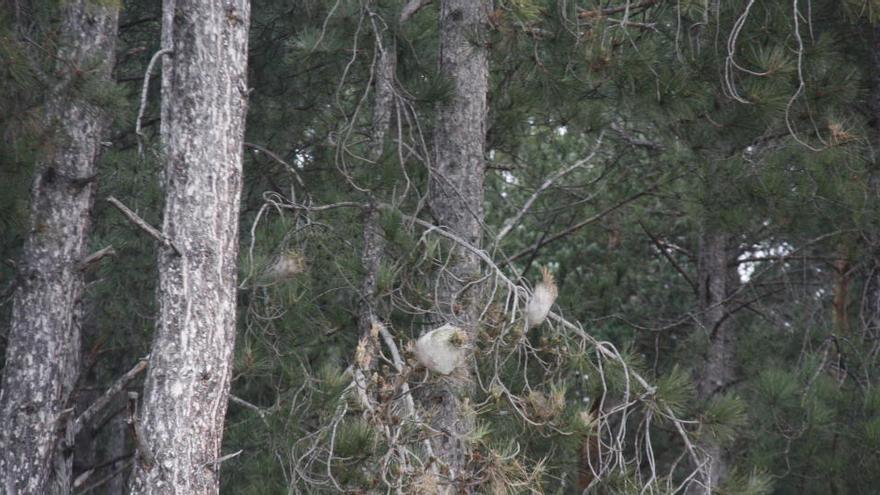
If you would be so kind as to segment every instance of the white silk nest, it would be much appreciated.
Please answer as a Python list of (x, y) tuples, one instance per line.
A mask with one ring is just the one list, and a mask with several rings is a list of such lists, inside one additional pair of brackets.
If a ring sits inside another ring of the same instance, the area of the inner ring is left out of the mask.
[(553, 304), (557, 298), (558, 290), (553, 276), (549, 271), (547, 267), (542, 267), (542, 281), (538, 283), (534, 290), (532, 297), (528, 302), (525, 309), (525, 314), (526, 328), (530, 329), (541, 325), (547, 317)]
[(466, 336), (463, 330), (451, 324), (447, 324), (427, 332), (417, 339), (414, 346), (414, 354), (419, 363), (433, 372), (443, 375), (448, 375), (464, 362), (466, 351)]

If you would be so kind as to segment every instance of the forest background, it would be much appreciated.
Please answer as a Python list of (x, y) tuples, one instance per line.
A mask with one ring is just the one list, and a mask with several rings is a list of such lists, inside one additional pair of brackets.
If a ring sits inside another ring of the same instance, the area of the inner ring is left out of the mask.
[[(880, 391), (873, 389), (880, 343), (880, 175), (876, 154), (880, 114), (880, 3), (875, 0), (552, 0), (303, 0), (263, 0), (250, 6), (238, 0), (217, 19), (246, 34), (246, 84), (243, 166), (238, 221), (237, 282), (228, 291), (237, 316), (231, 365), (215, 391), (228, 409), (217, 433), (208, 487), (190, 493), (459, 493), (874, 493), (880, 477)], [(146, 412), (144, 377), (163, 351), (155, 330), (166, 291), (158, 286), (174, 240), (155, 241), (144, 230), (167, 222), (171, 178), (166, 125), (176, 109), (167, 105), (160, 80), (182, 52), (162, 53), (163, 5), (157, 2), (8, 0), (0, 16), (0, 292), (1, 419), (18, 413), (11, 377), (18, 344), (70, 366), (74, 372), (29, 386), (52, 396), (54, 415), (28, 424), (50, 445), (32, 479), (58, 493), (128, 493), (130, 484), (148, 493), (154, 431), (137, 427)], [(52, 139), (67, 101), (107, 120), (82, 131), (96, 143), (93, 175), (53, 178), (69, 190), (95, 190), (84, 208), (86, 258), (73, 260), (83, 284), (71, 301), (45, 300), (42, 309), (76, 325), (77, 337), (53, 350), (14, 340), (35, 253), (31, 239), (41, 233), (40, 208), (55, 209), (39, 191), (66, 141)], [(426, 368), (415, 343), (425, 333), (437, 337), (429, 352), (464, 353), (450, 375)], [(522, 315), (534, 291), (558, 290), (552, 315), (535, 325)], [(77, 53), (87, 36), (104, 52)], [(182, 19), (201, 4), (178, 0)]]

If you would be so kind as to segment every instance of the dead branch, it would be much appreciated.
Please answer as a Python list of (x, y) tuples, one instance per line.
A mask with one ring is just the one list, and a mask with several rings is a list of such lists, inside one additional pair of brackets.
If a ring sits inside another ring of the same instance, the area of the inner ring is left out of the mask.
[(592, 152), (586, 157), (565, 168), (558, 171), (546, 180), (531, 196), (513, 218), (507, 221), (502, 229), (496, 237), (494, 242), (497, 247), (500, 242), (520, 221), (525, 214), (535, 202), (538, 196), (551, 186), (555, 182), (574, 170), (583, 166), (591, 161), (598, 151), (602, 142), (603, 134), (600, 134), (594, 147)]
[(616, 210), (654, 191), (660, 186), (660, 181), (645, 189), (629, 197), (578, 223), (540, 240), (531, 246), (515, 254), (500, 265), (502, 267), (509, 263), (528, 255), (553, 242), (569, 235), (594, 222), (602, 218)]
[(265, 154), (277, 162), (285, 166), (294, 176), (298, 183), (302, 186), (305, 185), (301, 177), (293, 166), (281, 158), (279, 155), (264, 147), (253, 143), (245, 142), (244, 146), (255, 150)]
[(642, 221), (639, 220), (638, 223), (642, 229), (660, 251), (661, 253), (670, 263), (676, 270), (686, 281), (691, 287), (694, 293), (698, 293), (698, 288), (696, 284), (687, 273), (667, 251), (663, 243), (649, 231)]
[(182, 254), (176, 245), (165, 235), (155, 228), (150, 225), (133, 211), (126, 206), (114, 197), (110, 196), (106, 200), (111, 203), (133, 223), (138, 227), (149, 235), (157, 240), (166, 247), (171, 249), (178, 255)]
[(119, 392), (139, 374), (147, 368), (149, 358), (145, 357), (140, 360), (134, 367), (120, 377), (109, 387), (105, 393), (94, 402), (75, 420), (73, 428), (73, 436), (77, 435), (85, 425), (91, 422), (97, 414), (103, 410)]
[(144, 138), (141, 125), (146, 106), (150, 80), (152, 72), (156, 63), (162, 55), (171, 54), (173, 50), (166, 48), (158, 51), (154, 54), (149, 63), (145, 72), (142, 90), (139, 110), (136, 120), (135, 133), (138, 139), (138, 144), (139, 154), (143, 155), (143, 149), (142, 138)]
[(80, 263), (80, 270), (86, 270), (98, 262), (102, 259), (109, 256), (115, 256), (117, 253), (112, 245), (103, 248), (85, 257)]
[(409, 0), (405, 6), (401, 9), (400, 20), (401, 25), (406, 22), (416, 13), (424, 7), (432, 3), (432, 0)]

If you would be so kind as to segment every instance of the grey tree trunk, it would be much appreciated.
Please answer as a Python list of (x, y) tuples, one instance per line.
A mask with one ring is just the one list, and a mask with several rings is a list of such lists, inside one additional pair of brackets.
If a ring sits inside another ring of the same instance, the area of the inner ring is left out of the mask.
[[(699, 398), (704, 401), (708, 401), (717, 393), (721, 391), (732, 381), (735, 363), (734, 358), (735, 346), (733, 329), (730, 323), (727, 299), (732, 287), (731, 272), (729, 265), (729, 252), (730, 236), (706, 225), (701, 235), (698, 258), (698, 288), (701, 331), (705, 332), (708, 338), (708, 345), (703, 365), (697, 378), (697, 390)], [(711, 459), (710, 470), (711, 488), (715, 490), (726, 477), (729, 471), (729, 457), (721, 445), (711, 439), (702, 445)]]
[(106, 435), (107, 440), (105, 456), (109, 459), (119, 459), (108, 468), (116, 474), (107, 482), (104, 488), (105, 495), (125, 495), (125, 480), (128, 470), (124, 468), (127, 462), (123, 457), (126, 451), (126, 441), (130, 427), (126, 421), (124, 413), (120, 413), (111, 419), (108, 426), (109, 430)]
[(375, 160), (380, 157), (384, 149), (384, 140), (390, 128), (393, 113), (396, 108), (394, 98), (394, 84), (397, 65), (397, 57), (394, 36), (387, 36), (383, 33), (377, 33), (377, 40), (376, 47), (377, 53), (374, 76), (375, 80), (375, 91), (371, 130), (372, 132), (370, 148), (371, 159)]
[(163, 232), (176, 249), (164, 248), (159, 255), (159, 312), (137, 432), (138, 451), (131, 486), (133, 494), (210, 494), (219, 492), (219, 457), (232, 368), (235, 332), (239, 205), (242, 182), (242, 150), (247, 98), (246, 72), (249, 13), (249, 1), (165, 0), (163, 6), (163, 46), (174, 51), (163, 60), (161, 130), (165, 169), (164, 182), (166, 193)]
[[(437, 223), (474, 246), (481, 245), (481, 226), (484, 216), (485, 139), (487, 126), (488, 54), (486, 38), (492, 2), (487, 0), (445, 0), (440, 2), (439, 15), (440, 46), (439, 51), (440, 72), (451, 78), (454, 88), (450, 101), (439, 108), (434, 132), (434, 160), (432, 164), (428, 196), (429, 205)], [(434, 437), (434, 452), (448, 471), (451, 482), (449, 490), (470, 491), (470, 447), (465, 437), (474, 427), (474, 420), (464, 402), (472, 387), (470, 381), (471, 369), (465, 369), (461, 379), (435, 379), (419, 398), (432, 426), (439, 434)], [(464, 329), (470, 342), (474, 341), (477, 328), (477, 290), (469, 284), (480, 277), (480, 264), (475, 254), (455, 245), (452, 260), (446, 271), (438, 275), (436, 308), (444, 322), (452, 323)]]
[[(375, 97), (374, 95), (369, 156), (371, 160), (378, 160), (384, 152), (384, 140), (389, 131), (395, 106), (394, 93), (394, 85), (397, 63), (394, 38), (381, 32), (376, 34), (377, 38), (376, 49), (377, 53), (374, 74)], [(361, 299), (358, 310), (358, 323), (359, 333), (363, 342), (369, 342), (369, 336), (376, 314), (376, 295), (380, 265), (385, 243), (379, 223), (379, 213), (371, 194), (371, 206), (363, 215), (363, 250), (361, 254), (361, 261), (365, 274), (361, 288)], [(369, 349), (371, 356), (375, 349)]]
[[(867, 313), (865, 317), (868, 327), (868, 335), (873, 337), (880, 334), (880, 232), (873, 232), (870, 238), (872, 244), (870, 248), (874, 258), (868, 286), (866, 308)], [(876, 24), (872, 30), (872, 60), (871, 103), (874, 123), (873, 135), (870, 140), (876, 154), (880, 143), (880, 24)], [(875, 154), (873, 166), (869, 180), (870, 192), (876, 202), (880, 201), (880, 159)]]
[[(57, 72), (63, 79), (50, 95), (46, 108), (46, 121), (52, 132), (45, 158), (38, 165), (31, 195), (30, 228), (21, 259), (0, 394), (0, 490), (6, 493), (65, 493), (70, 483), (72, 448), (65, 430), (72, 418), (68, 411), (72, 391), (76, 382), (80, 359), (81, 301), (84, 285), (81, 263), (86, 254), (101, 138), (111, 120), (109, 114), (81, 96), (69, 91), (76, 79), (88, 78), (88, 84), (109, 83), (114, 60), (118, 10), (113, 3), (102, 3), (85, 0), (68, 0), (62, 6)], [(55, 468), (62, 472), (50, 482)]]

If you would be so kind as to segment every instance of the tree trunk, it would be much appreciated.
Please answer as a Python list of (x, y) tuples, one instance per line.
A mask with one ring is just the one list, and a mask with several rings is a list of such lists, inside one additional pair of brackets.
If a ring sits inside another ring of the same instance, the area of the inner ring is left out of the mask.
[[(880, 333), (880, 232), (871, 232), (869, 236), (871, 243), (870, 250), (873, 255), (868, 283), (866, 315), (868, 337), (873, 338)], [(873, 113), (873, 134), (870, 141), (876, 155), (880, 141), (880, 24), (876, 24), (872, 30), (872, 54), (871, 109)], [(869, 179), (869, 192), (874, 199), (876, 205), (880, 200), (880, 160), (875, 156), (873, 165)]]
[(384, 141), (389, 130), (395, 105), (394, 84), (397, 64), (396, 43), (393, 36), (386, 36), (384, 32), (391, 30), (386, 28), (381, 32), (377, 34), (376, 50), (377, 52), (374, 76), (375, 80), (375, 91), (371, 131), (370, 158), (376, 160), (381, 156), (384, 150)]
[(81, 301), (84, 285), (81, 262), (86, 255), (101, 138), (110, 121), (110, 115), (83, 97), (67, 90), (81, 85), (75, 80), (89, 78), (88, 84), (109, 83), (114, 62), (118, 9), (114, 5), (81, 0), (63, 2), (57, 71), (63, 79), (46, 104), (46, 122), (52, 129), (45, 157), (38, 165), (31, 200), (30, 228), (20, 262), (0, 397), (0, 489), (6, 493), (41, 493), (64, 492), (70, 481), (62, 475), (49, 484), (53, 461), (64, 473), (71, 473), (72, 449), (63, 432), (72, 418), (67, 411), (79, 369), (80, 347)]
[(125, 467), (128, 460), (124, 458), (126, 451), (126, 441), (130, 427), (127, 423), (124, 413), (119, 413), (111, 419), (108, 426), (109, 430), (106, 434), (106, 448), (105, 457), (108, 459), (118, 459), (109, 466), (109, 470), (115, 474), (108, 480), (104, 489), (105, 495), (125, 495), (125, 482), (127, 470)]
[[(734, 371), (734, 357), (735, 345), (733, 331), (729, 318), (727, 298), (731, 288), (731, 270), (728, 263), (729, 236), (710, 227), (706, 226), (701, 234), (698, 264), (698, 287), (701, 331), (705, 332), (708, 338), (708, 346), (704, 363), (697, 380), (697, 390), (699, 398), (704, 401), (708, 401), (731, 382)], [(712, 490), (716, 489), (725, 478), (729, 470), (729, 458), (721, 445), (709, 439), (703, 446), (711, 458), (709, 469)]]
[[(435, 157), (432, 164), (428, 198), (431, 211), (439, 224), (472, 245), (479, 246), (484, 212), (483, 204), (485, 167), (484, 160), (487, 121), (488, 51), (485, 45), (491, 1), (445, 0), (440, 2), (439, 17), (440, 46), (439, 51), (440, 72), (451, 78), (454, 89), (449, 101), (438, 109), (434, 138)], [(465, 400), (472, 388), (470, 363), (458, 379), (436, 379), (426, 388), (420, 399), (434, 430), (434, 452), (448, 471), (451, 481), (460, 490), (470, 491), (469, 478), (470, 449), (466, 437), (474, 427), (474, 421)], [(454, 253), (446, 270), (438, 275), (436, 308), (444, 323), (451, 323), (464, 329), (470, 342), (474, 341), (477, 329), (477, 291), (469, 284), (479, 278), (480, 270), (479, 260), (475, 254), (459, 246), (453, 246)]]
[(174, 51), (163, 60), (161, 128), (165, 174), (166, 203), (164, 213), (163, 231), (175, 248), (162, 250), (159, 255), (159, 314), (144, 390), (143, 413), (137, 427), (138, 453), (132, 480), (132, 494), (209, 494), (218, 492), (220, 450), (231, 375), (235, 333), (239, 205), (242, 182), (242, 149), (247, 97), (246, 70), (249, 1), (231, 0), (221, 3), (204, 0), (165, 0), (163, 7), (163, 46)]

